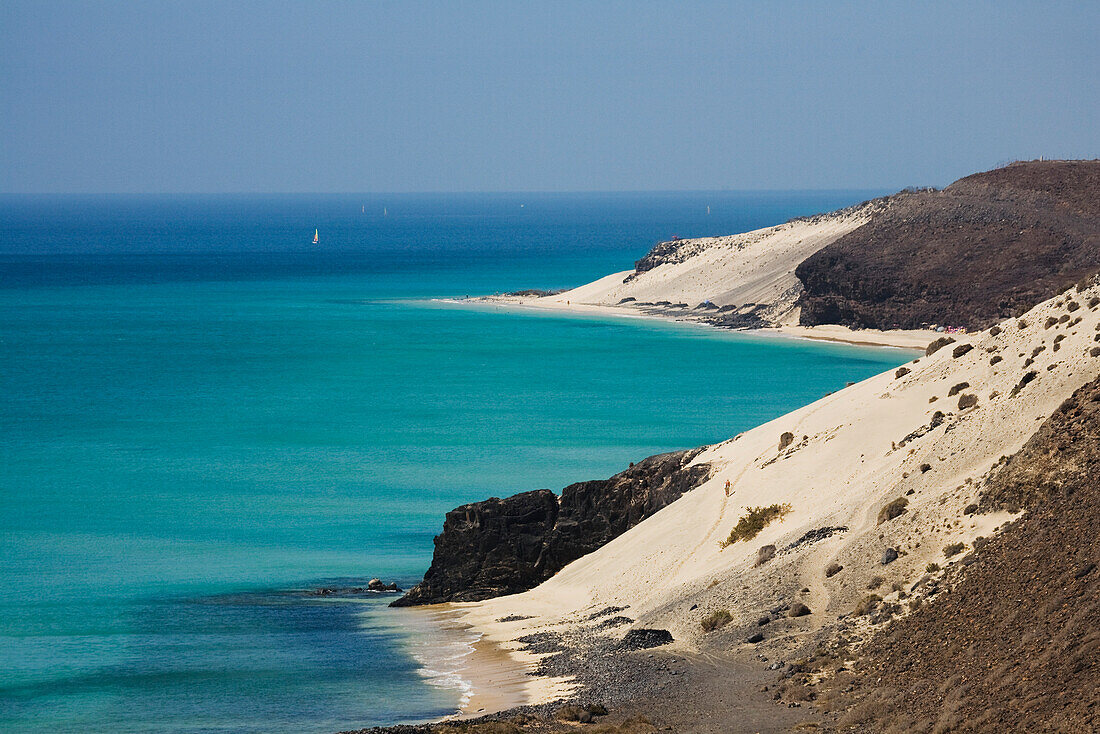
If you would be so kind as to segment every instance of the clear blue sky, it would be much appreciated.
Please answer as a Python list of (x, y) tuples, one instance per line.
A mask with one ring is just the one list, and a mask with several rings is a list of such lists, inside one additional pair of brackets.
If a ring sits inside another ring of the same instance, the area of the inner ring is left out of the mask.
[(0, 192), (300, 192), (882, 188), (939, 184), (1014, 158), (1100, 156), (1100, 2), (885, 3), (799, 2), (341, 2), (66, 2), (1, 0), (0, 16)]

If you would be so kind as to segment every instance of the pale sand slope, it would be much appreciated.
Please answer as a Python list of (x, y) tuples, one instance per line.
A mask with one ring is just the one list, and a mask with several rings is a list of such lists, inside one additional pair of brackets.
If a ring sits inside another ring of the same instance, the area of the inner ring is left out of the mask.
[[(905, 366), (912, 371), (897, 378), (891, 369), (707, 450), (696, 461), (711, 463), (716, 471), (709, 481), (600, 549), (572, 563), (547, 582), (527, 593), (452, 607), (465, 611), (463, 620), (509, 648), (519, 647), (514, 639), (538, 630), (565, 630), (593, 623), (585, 617), (608, 606), (626, 606), (635, 623), (606, 633), (619, 638), (630, 627), (668, 628), (681, 649), (767, 652), (777, 656), (793, 649), (799, 639), (851, 611), (875, 575), (886, 578), (878, 592), (890, 599), (894, 580), (912, 585), (932, 562), (947, 564), (942, 548), (953, 542), (970, 543), (1011, 518), (1005, 514), (963, 515), (964, 506), (976, 501), (982, 479), (1001, 458), (1015, 453), (1067, 396), (1100, 373), (1100, 357), (1091, 356), (1100, 310), (1086, 305), (1100, 290), (1095, 284), (1083, 293), (1070, 292), (1037, 306), (1022, 319), (1002, 322), (1000, 334), (973, 334)], [(793, 509), (783, 522), (770, 525), (753, 540), (722, 549), (719, 545), (748, 507), (788, 502)], [(797, 619), (783, 619), (761, 628), (768, 640), (753, 648), (742, 641), (764, 609), (797, 599), (807, 604), (814, 613)], [(704, 636), (698, 623), (708, 612), (728, 608), (735, 621), (724, 630)], [(843, 525), (850, 530), (788, 551), (782, 550), (808, 530)], [(910, 501), (906, 514), (877, 526), (876, 519), (883, 505), (903, 495)], [(950, 387), (969, 381), (961, 393), (977, 395), (977, 407), (959, 410), (959, 395), (948, 397)], [(753, 566), (759, 547), (775, 543), (780, 555), (760, 568)], [(536, 700), (552, 699), (564, 690), (560, 682), (530, 691)], [(886, 567), (879, 562), (886, 547), (897, 547), (902, 557)], [(1023, 374), (1035, 369), (1036, 378), (1011, 397)], [(823, 568), (835, 560), (845, 569), (827, 580)], [(778, 447), (782, 433), (791, 431), (795, 441), (782, 452)], [(533, 615), (532, 619), (506, 623), (495, 621), (508, 615)], [(936, 410), (946, 414), (943, 424), (928, 429)], [(956, 358), (952, 352), (963, 343), (975, 348)], [(1070, 320), (1045, 329), (1046, 320), (1065, 316)], [(727, 500), (722, 487), (730, 479), (734, 493)], [(1031, 366), (1023, 365), (1041, 347)], [(1069, 302), (1081, 305), (1070, 313)]]
[(630, 273), (617, 274), (542, 300), (608, 305), (618, 304), (623, 298), (632, 297), (641, 302), (659, 302), (686, 303), (692, 308), (707, 300), (716, 305), (776, 304), (777, 317), (790, 308), (802, 287), (793, 273), (797, 265), (822, 248), (869, 221), (873, 205), (869, 205), (731, 236), (685, 240), (675, 243), (675, 250), (665, 256), (669, 261), (623, 282)]
[[(796, 301), (803, 289), (793, 271), (807, 257), (867, 222), (882, 203), (871, 202), (855, 207), (736, 235), (662, 243), (664, 263), (641, 273), (630, 270), (614, 273), (568, 291), (550, 296), (500, 296), (476, 299), (480, 303), (603, 315), (642, 316), (708, 322), (716, 317), (716, 311), (696, 308), (707, 300), (716, 307), (738, 306), (732, 313), (753, 314), (778, 332), (800, 337), (905, 347), (924, 346), (932, 339), (930, 330), (903, 331), (851, 330), (841, 327), (799, 327)], [(663, 302), (686, 304), (686, 308), (646, 306)]]

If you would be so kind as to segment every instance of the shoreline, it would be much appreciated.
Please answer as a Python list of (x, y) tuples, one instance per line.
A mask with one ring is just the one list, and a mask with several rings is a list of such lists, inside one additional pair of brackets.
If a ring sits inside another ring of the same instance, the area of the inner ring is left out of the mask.
[(752, 336), (773, 337), (822, 341), (868, 347), (881, 347), (923, 351), (929, 343), (945, 334), (931, 330), (899, 330), (853, 329), (837, 325), (804, 326), (796, 325), (784, 325), (772, 327), (735, 329), (714, 325), (687, 313), (641, 311), (635, 308), (600, 304), (574, 303), (532, 297), (494, 296), (478, 296), (466, 299), (458, 298), (436, 298), (431, 302), (464, 307), (476, 307), (595, 316), (630, 319), (641, 319), (690, 325)]
[(409, 635), (409, 652), (416, 661), (419, 673), (429, 685), (458, 692), (459, 702), (454, 712), (431, 722), (468, 720), (519, 708), (546, 703), (568, 696), (573, 690), (568, 681), (536, 674), (539, 656), (500, 643), (484, 630), (465, 620), (468, 610), (454, 604), (438, 604), (392, 610), (395, 620)]

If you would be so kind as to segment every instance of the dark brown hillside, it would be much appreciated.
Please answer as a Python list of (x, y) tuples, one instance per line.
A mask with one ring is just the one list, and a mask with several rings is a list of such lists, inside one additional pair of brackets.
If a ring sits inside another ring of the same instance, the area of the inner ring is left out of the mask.
[(1053, 296), (1100, 269), (1100, 161), (1051, 161), (1021, 163), (963, 178), (941, 191), (903, 192), (889, 198), (888, 206), (868, 223), (819, 251), (798, 266), (796, 274), (806, 288), (801, 300), (801, 323), (808, 325), (831, 323), (873, 328), (917, 328), (929, 324), (983, 328)]
[(988, 507), (1030, 508), (1025, 516), (966, 558), (948, 576), (946, 589), (916, 611), (888, 626), (862, 649), (854, 677), (835, 683), (847, 687), (849, 708), (839, 721), (841, 730), (854, 725), (874, 731), (939, 732), (1100, 732), (1100, 535), (1095, 531), (1100, 509), (1100, 383), (1099, 378), (1076, 392), (990, 480), (982, 501)]

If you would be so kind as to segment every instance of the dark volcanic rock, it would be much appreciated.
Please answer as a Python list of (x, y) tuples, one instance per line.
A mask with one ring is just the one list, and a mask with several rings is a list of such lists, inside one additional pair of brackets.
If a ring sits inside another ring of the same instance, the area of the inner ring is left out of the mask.
[[(983, 509), (1027, 510), (1024, 516), (974, 550), (975, 561), (947, 572), (947, 592), (886, 627), (861, 649), (859, 663), (842, 684), (847, 690), (845, 728), (856, 724), (859, 731), (931, 731), (933, 722), (946, 722), (942, 730), (980, 732), (1100, 732), (1100, 634), (1096, 631), (1100, 612), (1100, 535), (1095, 530), (1100, 501), (1100, 382), (1099, 378), (1080, 389), (1050, 417), (1017, 454), (1001, 464), (991, 476), (979, 502)], [(913, 722), (928, 722), (928, 727), (916, 727)]]
[(545, 538), (553, 527), (559, 514), (558, 499), (552, 491), (544, 489), (527, 492), (503, 499), (494, 498), (460, 507), (447, 513), (442, 534), (436, 537), (433, 561), (422, 582), (392, 604), (402, 606), (450, 601), (473, 601), (525, 590), (535, 585), (541, 577), (536, 565), (542, 553)]
[(933, 323), (981, 328), (1018, 313), (1100, 271), (1100, 161), (1047, 161), (1016, 164), (963, 178), (942, 191), (903, 192), (889, 198), (887, 207), (869, 222), (814, 254), (798, 266), (795, 273), (805, 287), (800, 318), (803, 325), (834, 323), (871, 328), (914, 328)]
[(446, 515), (442, 534), (436, 537), (432, 564), (422, 582), (393, 604), (397, 607), (455, 601), (473, 601), (524, 591), (543, 582), (573, 560), (592, 552), (699, 485), (710, 475), (708, 465), (687, 466), (703, 448), (652, 456), (610, 479), (579, 482), (564, 488), (560, 500), (549, 490), (535, 490), (504, 499), (492, 499), (459, 507)]
[(628, 631), (625, 636), (622, 642), (623, 646), (629, 649), (644, 649), (664, 645), (673, 642), (673, 637), (669, 631), (662, 629), (648, 629), (642, 628)]

